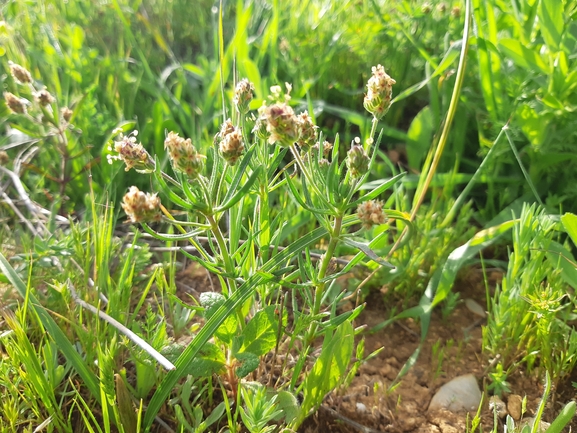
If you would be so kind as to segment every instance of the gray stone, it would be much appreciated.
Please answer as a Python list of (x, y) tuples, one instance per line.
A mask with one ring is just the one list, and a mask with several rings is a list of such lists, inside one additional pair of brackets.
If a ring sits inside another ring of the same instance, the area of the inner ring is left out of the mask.
[(475, 376), (471, 374), (467, 374), (455, 378), (441, 387), (437, 392), (432, 399), (428, 410), (431, 411), (442, 409), (446, 409), (452, 412), (475, 412), (480, 404), (482, 395)]

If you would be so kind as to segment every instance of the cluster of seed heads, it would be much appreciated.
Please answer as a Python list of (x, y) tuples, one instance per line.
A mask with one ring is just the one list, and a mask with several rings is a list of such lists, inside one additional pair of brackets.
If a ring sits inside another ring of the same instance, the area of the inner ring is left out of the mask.
[[(43, 88), (38, 90), (35, 88), (33, 79), (31, 74), (26, 68), (11, 61), (8, 61), (11, 75), (15, 82), (20, 85), (28, 86), (34, 98), (34, 102), (38, 105), (39, 108), (44, 109), (50, 106), (55, 102), (55, 98), (47, 89)], [(10, 111), (15, 114), (27, 114), (31, 102), (12, 93), (7, 91), (3, 93), (5, 102)], [(72, 111), (67, 107), (63, 107), (60, 113), (62, 120), (67, 124), (70, 120), (72, 116)]]
[[(322, 144), (322, 156), (318, 162), (321, 167), (329, 167), (328, 158), (333, 146), (327, 140), (321, 144), (318, 140), (318, 128), (314, 123), (309, 113), (305, 111), (297, 115), (289, 104), (291, 87), (287, 82), (285, 93), (280, 86), (272, 86), (268, 103), (264, 103), (258, 111), (258, 117), (252, 117), (254, 123), (253, 134), (257, 139), (283, 147), (298, 145), (306, 161), (310, 161), (309, 152), (318, 152)], [(205, 157), (198, 152), (190, 139), (181, 137), (176, 132), (169, 132), (164, 143), (174, 171), (187, 175), (190, 181), (197, 179), (204, 169)], [(119, 132), (114, 144), (109, 148), (112, 154), (108, 156), (109, 162), (122, 159), (127, 169), (134, 168), (142, 173), (154, 170), (155, 163), (141, 143), (137, 142), (137, 130), (127, 136)], [(364, 107), (378, 120), (385, 115), (391, 104), (392, 86), (396, 81), (384, 72), (383, 66), (379, 65), (372, 68), (372, 75), (367, 84), (367, 93), (364, 100)], [(234, 166), (242, 156), (245, 146), (243, 131), (228, 118), (221, 126), (214, 140), (221, 156), (230, 166)], [(122, 206), (132, 222), (143, 221), (160, 218), (159, 208), (160, 202), (156, 195), (145, 194), (132, 186), (124, 199)], [(355, 138), (347, 154), (346, 165), (352, 179), (360, 178), (369, 171), (370, 159), (359, 138)], [(385, 216), (380, 201), (370, 200), (359, 205), (357, 213), (365, 229), (385, 222)], [(243, 116), (247, 114), (255, 92), (254, 85), (244, 78), (237, 85), (234, 92), (233, 102), (238, 112)], [(371, 140), (366, 146), (373, 145)]]

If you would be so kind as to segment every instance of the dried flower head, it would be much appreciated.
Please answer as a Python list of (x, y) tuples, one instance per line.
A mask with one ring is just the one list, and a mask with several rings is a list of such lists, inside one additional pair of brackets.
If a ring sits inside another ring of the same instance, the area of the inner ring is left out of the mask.
[(368, 111), (377, 119), (381, 119), (386, 114), (389, 109), (391, 104), (392, 86), (397, 82), (387, 74), (386, 75), (383, 65), (379, 65), (372, 68), (372, 75), (367, 84), (367, 93), (364, 99), (364, 108)]
[[(333, 144), (325, 140), (323, 143), (323, 155), (326, 159), (327, 158), (331, 152), (333, 148)], [(311, 149), (314, 154), (314, 152), (318, 153), (320, 144), (318, 141)]]
[(120, 129), (117, 129), (112, 132), (117, 134), (114, 144), (109, 146), (108, 151), (117, 153), (115, 155), (109, 154), (107, 157), (109, 163), (112, 164), (114, 160), (123, 160), (126, 166), (124, 171), (128, 171), (132, 168), (141, 173), (149, 173), (155, 170), (155, 164), (151, 157), (141, 144), (137, 142), (138, 131), (134, 131), (126, 136), (122, 133)]
[(6, 151), (2, 150), (0, 152), (0, 166), (3, 166), (7, 164), (10, 160), (9, 156)]
[(353, 178), (357, 178), (362, 176), (368, 172), (369, 164), (370, 160), (367, 154), (362, 146), (358, 144), (353, 144), (347, 155), (346, 165), (347, 165), (349, 172)]
[(126, 193), (123, 199), (122, 206), (130, 221), (134, 223), (138, 222), (157, 221), (161, 220), (160, 200), (156, 194), (145, 193), (140, 191), (136, 186), (131, 186), (128, 193)]
[(317, 131), (318, 127), (314, 124), (308, 112), (302, 112), (297, 117), (297, 121), (299, 132), (299, 138), (297, 143), (302, 150), (306, 152), (314, 145), (317, 139)]
[(369, 200), (360, 204), (357, 209), (357, 214), (362, 223), (364, 228), (369, 229), (374, 225), (384, 224), (386, 216), (383, 210), (383, 205), (381, 201), (375, 200)]
[(266, 123), (269, 135), (268, 140), (270, 144), (276, 143), (283, 147), (287, 147), (296, 142), (299, 136), (299, 128), (297, 118), (292, 108), (285, 103), (276, 103), (269, 106), (264, 106), (259, 109), (259, 113)]
[(4, 92), (4, 97), (6, 104), (10, 110), (14, 113), (18, 114), (22, 114), (26, 113), (26, 101), (9, 92)]
[(32, 83), (32, 79), (31, 75), (29, 71), (23, 67), (10, 61), (8, 63), (12, 77), (19, 83), (22, 84)]
[(245, 78), (240, 81), (236, 86), (234, 95), (233, 102), (240, 114), (246, 114), (249, 110), (249, 105), (254, 96), (255, 89), (253, 84), (249, 80)]
[(63, 119), (67, 122), (69, 122), (72, 116), (73, 112), (70, 108), (66, 107), (62, 107), (64, 108), (61, 108), (61, 114)]
[(242, 132), (239, 128), (233, 127), (232, 131), (227, 133), (222, 139), (219, 144), (219, 149), (223, 157), (229, 165), (234, 166), (242, 154), (244, 148)]
[(458, 6), (456, 6), (452, 8), (451, 12), (451, 16), (455, 18), (460, 18), (461, 14), (461, 8)]
[(53, 103), (54, 101), (54, 97), (45, 89), (43, 89), (35, 93), (35, 98), (38, 103), (43, 107), (44, 107)]
[(176, 133), (171, 131), (167, 136), (164, 143), (166, 149), (168, 150), (172, 165), (174, 170), (187, 174), (191, 178), (197, 178), (201, 173), (204, 166), (204, 155), (199, 154), (193, 145), (190, 139), (185, 139)]

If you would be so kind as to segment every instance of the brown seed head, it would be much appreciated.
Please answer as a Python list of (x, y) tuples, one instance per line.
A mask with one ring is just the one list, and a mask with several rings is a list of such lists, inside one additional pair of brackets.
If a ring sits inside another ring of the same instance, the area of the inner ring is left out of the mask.
[(35, 98), (39, 104), (43, 107), (44, 107), (53, 103), (54, 101), (54, 97), (45, 89), (43, 89), (35, 93)]
[(204, 166), (204, 156), (199, 154), (193, 145), (190, 139), (185, 139), (176, 133), (171, 131), (167, 136), (164, 143), (169, 155), (174, 170), (187, 174), (191, 178), (197, 178), (201, 173)]
[(299, 138), (297, 143), (302, 150), (306, 152), (314, 145), (317, 139), (317, 131), (318, 127), (314, 124), (308, 112), (302, 112), (297, 117), (297, 122), (299, 130)]
[(234, 166), (242, 154), (244, 149), (243, 138), (241, 130), (238, 128), (234, 128), (232, 132), (226, 134), (219, 144), (219, 149), (223, 157), (229, 165)]
[(361, 145), (353, 144), (347, 155), (346, 163), (350, 173), (353, 178), (357, 178), (362, 176), (367, 173), (369, 166), (370, 161), (368, 156), (364, 149)]
[(149, 173), (155, 170), (155, 163), (140, 142), (139, 144), (136, 138), (138, 131), (134, 131), (127, 136), (118, 130), (114, 130), (118, 135), (113, 146), (109, 146), (108, 151), (117, 153), (114, 155), (110, 153), (107, 157), (108, 161), (111, 165), (114, 160), (121, 160), (126, 164), (125, 171), (128, 171), (132, 168), (141, 173)]
[(254, 97), (255, 88), (253, 84), (249, 80), (245, 78), (240, 81), (236, 86), (234, 95), (233, 102), (240, 114), (246, 114), (249, 110), (249, 106), (251, 101)]
[[(333, 144), (325, 140), (323, 143), (323, 155), (326, 159), (327, 158), (331, 152), (333, 148)], [(319, 147), (320, 143), (318, 141), (311, 149), (313, 153), (319, 151)]]
[(72, 116), (73, 112), (70, 108), (66, 107), (62, 107), (64, 108), (61, 108), (61, 114), (63, 119), (67, 122), (69, 122)]
[(10, 61), (9, 60), (9, 65), (12, 77), (19, 83), (22, 84), (32, 83), (32, 79), (31, 75), (29, 71), (23, 67)]
[(10, 110), (14, 113), (18, 114), (22, 114), (26, 113), (26, 106), (24, 100), (9, 92), (4, 92), (4, 97), (6, 104)]
[(292, 108), (285, 103), (276, 103), (269, 106), (264, 106), (259, 109), (259, 112), (266, 122), (269, 135), (268, 140), (270, 144), (276, 143), (283, 147), (287, 147), (296, 142), (299, 136), (299, 128), (297, 118)]
[(2, 150), (0, 152), (0, 166), (5, 166), (10, 160), (9, 156), (6, 151)]
[(383, 204), (377, 200), (369, 200), (360, 204), (357, 209), (357, 214), (362, 223), (364, 228), (369, 229), (374, 225), (384, 224), (386, 216), (382, 208)]
[(145, 193), (140, 191), (136, 186), (131, 186), (128, 193), (125, 194), (121, 205), (131, 222), (135, 223), (140, 222), (155, 221), (159, 221), (162, 215), (160, 209), (160, 200), (156, 194)]

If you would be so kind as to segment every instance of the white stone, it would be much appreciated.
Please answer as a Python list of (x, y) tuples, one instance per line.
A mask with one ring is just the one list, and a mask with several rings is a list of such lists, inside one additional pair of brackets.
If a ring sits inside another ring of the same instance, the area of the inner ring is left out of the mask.
[(434, 396), (429, 406), (429, 411), (444, 409), (450, 410), (452, 412), (475, 412), (480, 404), (482, 395), (475, 376), (471, 374), (467, 374), (455, 378), (441, 387)]

